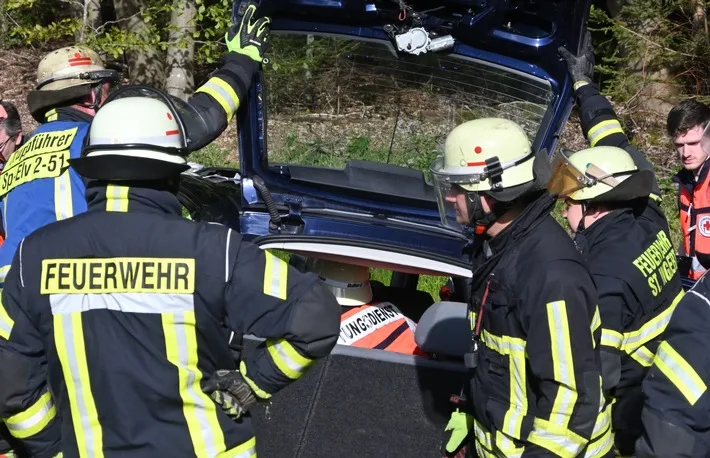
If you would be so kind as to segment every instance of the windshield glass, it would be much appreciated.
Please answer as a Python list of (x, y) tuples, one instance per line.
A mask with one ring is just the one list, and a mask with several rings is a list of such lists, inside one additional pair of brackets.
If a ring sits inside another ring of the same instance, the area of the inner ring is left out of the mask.
[(295, 164), (343, 168), (348, 160), (359, 159), (410, 167), (426, 172), (449, 131), (464, 121), (484, 117), (503, 117), (519, 123), (528, 133), (532, 142), (553, 96), (550, 85), (545, 81), (506, 68), (467, 58), (434, 53), (398, 56), (389, 43), (335, 37), (278, 32), (274, 34), (269, 56), (270, 62), (264, 69), (267, 122), (267, 154), (269, 164)]

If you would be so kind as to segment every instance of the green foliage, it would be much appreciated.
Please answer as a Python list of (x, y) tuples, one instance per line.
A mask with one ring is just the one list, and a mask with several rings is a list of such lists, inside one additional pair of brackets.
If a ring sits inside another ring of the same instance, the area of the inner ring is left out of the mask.
[(653, 0), (626, 1), (618, 16), (612, 18), (606, 11), (593, 6), (590, 12), (590, 29), (593, 33), (593, 41), (597, 58), (596, 70), (603, 92), (620, 102), (629, 100), (645, 85), (653, 81), (662, 81), (679, 86), (682, 90), (691, 94), (706, 96), (710, 95), (710, 84), (707, 79), (710, 74), (710, 44), (704, 8), (698, 6), (698, 0), (672, 0), (661, 2)]
[(213, 143), (208, 145), (201, 149), (190, 154), (188, 161), (198, 163), (208, 167), (214, 167), (218, 166), (223, 167), (238, 167), (239, 163), (236, 156), (236, 152), (222, 149)]

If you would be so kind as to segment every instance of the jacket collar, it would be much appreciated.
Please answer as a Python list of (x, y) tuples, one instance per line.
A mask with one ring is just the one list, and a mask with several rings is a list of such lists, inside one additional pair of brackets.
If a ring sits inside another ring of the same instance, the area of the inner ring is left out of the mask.
[(145, 183), (129, 182), (113, 185), (105, 182), (91, 181), (87, 186), (85, 194), (87, 203), (87, 211), (109, 211), (135, 213), (151, 213), (180, 215), (182, 208), (175, 191), (166, 186), (147, 187)]
[(634, 212), (631, 208), (615, 210), (594, 222), (587, 228), (575, 234), (574, 242), (580, 252), (584, 255), (593, 252), (595, 247), (607, 240), (618, 237), (622, 234), (618, 231), (623, 230), (627, 231), (635, 222)]
[(45, 115), (45, 121), (50, 123), (49, 118), (56, 114), (56, 119), (52, 120), (61, 121), (78, 122), (82, 122), (91, 123), (93, 119), (93, 116), (83, 112), (70, 107), (62, 107), (47, 111)]

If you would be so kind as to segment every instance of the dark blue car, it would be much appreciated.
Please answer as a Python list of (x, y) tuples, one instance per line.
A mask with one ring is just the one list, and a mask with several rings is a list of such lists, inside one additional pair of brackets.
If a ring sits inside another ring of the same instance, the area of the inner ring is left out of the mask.
[[(297, 457), (438, 456), (443, 431), (458, 396), (466, 392), (467, 375), (460, 356), (470, 337), (466, 316), (466, 279), (472, 275), (468, 235), (442, 226), (427, 169), (449, 131), (463, 121), (481, 117), (505, 117), (518, 123), (526, 130), (534, 148), (552, 152), (572, 106), (571, 81), (556, 48), (564, 46), (576, 53), (585, 31), (589, 0), (421, 0), (269, 0), (261, 5), (259, 14), (273, 17), (270, 59), (251, 91), (248, 109), (241, 110), (238, 121), (240, 169), (203, 169), (200, 174), (233, 179), (202, 190), (212, 196), (209, 206), (196, 205), (193, 217), (218, 221), (232, 226), (264, 249), (277, 249), (283, 253), (327, 258), (370, 267), (402, 299), (419, 285), (434, 303), (439, 300), (438, 288), (449, 282), (459, 308), (435, 305), (419, 318), (418, 343), (432, 355), (428, 358), (340, 346), (328, 358), (319, 362), (305, 377), (275, 396), (263, 415), (257, 415), (257, 446), (260, 457)], [(259, 342), (245, 337), (244, 353)], [(397, 305), (407, 314), (408, 303)], [(236, 4), (236, 14), (246, 5)]]

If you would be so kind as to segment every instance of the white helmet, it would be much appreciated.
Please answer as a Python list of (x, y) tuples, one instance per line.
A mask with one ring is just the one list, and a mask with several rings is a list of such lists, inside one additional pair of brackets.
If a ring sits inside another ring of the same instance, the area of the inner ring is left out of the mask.
[(80, 175), (90, 178), (106, 180), (156, 180), (178, 175), (189, 168), (186, 162), (185, 157), (189, 151), (188, 146), (189, 126), (204, 128), (201, 117), (185, 103), (168, 95), (157, 89), (127, 86), (115, 92), (97, 112), (91, 125), (87, 142), (82, 151), (82, 158), (69, 161)]
[(358, 306), (365, 305), (371, 302), (373, 296), (369, 278), (369, 270), (367, 267), (352, 265), (334, 261), (313, 258), (309, 258), (306, 262), (306, 271), (314, 272), (328, 289), (332, 292), (341, 306)]
[(442, 223), (447, 226), (458, 227), (452, 220), (454, 212), (445, 198), (453, 186), (472, 192), (484, 192), (501, 202), (511, 202), (532, 190), (537, 181), (534, 165), (536, 156), (531, 147), (530, 141), (522, 127), (510, 120), (499, 118), (483, 118), (465, 122), (453, 129), (447, 136), (443, 154), (436, 159), (430, 167), (433, 177)]

